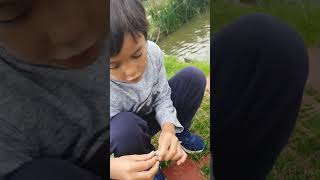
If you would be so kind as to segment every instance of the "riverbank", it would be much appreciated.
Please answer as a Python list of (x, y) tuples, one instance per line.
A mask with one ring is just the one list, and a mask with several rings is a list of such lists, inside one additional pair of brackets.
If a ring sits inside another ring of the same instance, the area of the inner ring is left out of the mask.
[(190, 66), (194, 66), (202, 70), (207, 77), (210, 75), (210, 64), (209, 60), (205, 61), (193, 60), (190, 61), (190, 63), (183, 62), (183, 61), (174, 56), (166, 55), (164, 60), (167, 72), (167, 77), (169, 78), (173, 76), (177, 71), (185, 67)]
[(149, 32), (149, 39), (153, 41), (157, 41), (163, 37), (177, 30), (191, 19), (207, 9), (209, 9), (209, 4), (210, 0), (162, 0), (161, 2), (152, 0), (147, 0), (144, 4), (147, 11), (147, 14), (150, 25)]

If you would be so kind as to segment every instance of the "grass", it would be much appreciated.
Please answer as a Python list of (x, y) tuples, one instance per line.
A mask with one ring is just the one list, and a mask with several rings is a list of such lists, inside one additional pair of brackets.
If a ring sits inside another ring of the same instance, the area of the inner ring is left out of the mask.
[(202, 166), (201, 170), (203, 174), (207, 175), (207, 179), (209, 177), (210, 173), (210, 167), (211, 166), (207, 165), (203, 167)]
[(316, 100), (314, 101), (320, 102), (320, 92), (313, 88), (312, 86), (308, 85), (307, 85), (305, 89), (305, 94), (309, 96), (311, 96)]
[(169, 78), (173, 76), (177, 71), (185, 67), (189, 66), (193, 66), (197, 67), (202, 70), (205, 74), (207, 76), (209, 76), (210, 72), (210, 66), (209, 61), (200, 61), (194, 60), (189, 63), (186, 63), (181, 61), (177, 58), (173, 56), (166, 56), (165, 59), (165, 64), (167, 73), (167, 77)]
[[(300, 180), (305, 179), (312, 180), (316, 180), (320, 179), (320, 116), (320, 101), (315, 100), (315, 104), (306, 104), (302, 106), (299, 114), (295, 130), (286, 147), (280, 155), (273, 169), (266, 180)], [(309, 93), (305, 93), (306, 95)]]
[[(192, 159), (198, 162), (201, 158), (206, 156), (210, 154), (210, 96), (208, 92), (206, 92), (204, 98), (200, 107), (193, 120), (193, 123), (190, 129), (191, 131), (192, 132), (197, 134), (204, 138), (206, 144), (205, 149), (205, 151), (199, 154), (193, 155), (191, 155)], [(210, 66), (209, 62), (202, 62), (192, 61), (191, 63), (187, 63), (179, 61), (176, 57), (170, 56), (166, 56), (165, 59), (165, 65), (168, 79), (174, 75), (177, 72), (183, 68), (189, 66), (193, 66), (197, 67), (203, 71), (207, 77), (209, 76), (210, 72)], [(210, 177), (209, 175), (210, 171), (208, 166), (204, 166), (201, 170), (204, 175), (208, 178)], [(157, 147), (157, 142), (159, 134), (157, 134), (152, 140), (153, 144)], [(170, 165), (170, 161), (161, 165), (164, 168)]]
[(231, 22), (242, 15), (254, 12), (264, 13), (272, 15), (279, 18), (297, 30), (303, 38), (309, 47), (314, 46), (320, 46), (320, 9), (320, 5), (316, 5), (309, 0), (296, 0), (295, 3), (289, 3), (282, 0), (273, 0), (265, 1), (264, 5), (259, 6), (255, 5), (241, 5), (228, 2), (225, 0), (215, 0), (211, 5), (211, 23), (213, 32), (219, 31), (222, 27)]

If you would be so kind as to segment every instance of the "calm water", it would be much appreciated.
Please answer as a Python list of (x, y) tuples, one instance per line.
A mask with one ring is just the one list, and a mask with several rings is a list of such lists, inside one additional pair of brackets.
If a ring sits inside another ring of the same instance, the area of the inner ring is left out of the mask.
[(210, 60), (210, 12), (206, 11), (200, 15), (195, 17), (176, 31), (161, 40), (158, 44), (166, 54), (176, 56), (182, 59), (186, 58), (189, 59), (193, 59), (202, 61), (203, 60)]

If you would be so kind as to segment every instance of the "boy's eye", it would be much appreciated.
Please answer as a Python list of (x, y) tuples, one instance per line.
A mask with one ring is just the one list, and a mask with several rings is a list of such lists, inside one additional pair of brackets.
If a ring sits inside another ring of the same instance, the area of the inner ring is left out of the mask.
[(141, 57), (142, 53), (141, 51), (140, 53), (136, 55), (132, 55), (131, 57), (135, 59), (139, 59), (137, 58)]
[(109, 68), (110, 69), (114, 69), (118, 67), (120, 65), (117, 63), (110, 63)]

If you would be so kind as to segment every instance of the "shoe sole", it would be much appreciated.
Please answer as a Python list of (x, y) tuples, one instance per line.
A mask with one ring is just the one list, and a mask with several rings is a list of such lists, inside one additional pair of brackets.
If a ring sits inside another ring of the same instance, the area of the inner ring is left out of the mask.
[[(196, 151), (192, 151), (187, 149), (182, 145), (181, 145), (182, 149), (189, 154), (195, 154), (200, 153), (204, 151), (204, 149), (203, 149)], [(181, 144), (181, 140), (180, 143)]]

